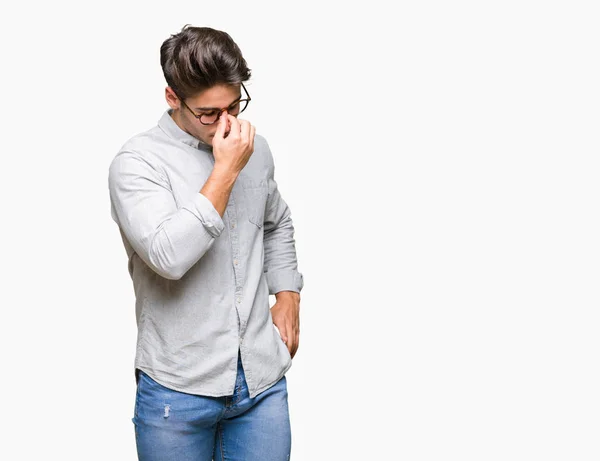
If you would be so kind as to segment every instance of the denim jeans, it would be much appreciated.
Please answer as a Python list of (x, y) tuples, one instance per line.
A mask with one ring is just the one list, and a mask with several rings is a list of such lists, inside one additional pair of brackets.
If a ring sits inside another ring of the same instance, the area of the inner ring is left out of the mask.
[(237, 376), (234, 393), (229, 396), (219, 397), (201, 396), (179, 392), (162, 386), (140, 370), (133, 419), (138, 457), (140, 461), (246, 461), (289, 461), (291, 448), (291, 432), (288, 405), (287, 383), (284, 375), (276, 384), (250, 399), (240, 357), (238, 352)]

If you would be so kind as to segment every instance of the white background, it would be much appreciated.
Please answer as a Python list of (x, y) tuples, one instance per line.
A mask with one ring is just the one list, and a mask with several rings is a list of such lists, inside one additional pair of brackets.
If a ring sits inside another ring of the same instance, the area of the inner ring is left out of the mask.
[(2, 236), (3, 248), (1, 409), (3, 459), (136, 460), (133, 425), (135, 324), (133, 290), (117, 228), (110, 215), (106, 168), (127, 138), (154, 126), (167, 107), (159, 58), (160, 43), (187, 23), (227, 30), (241, 48), (254, 74), (247, 87), (254, 100), (245, 115), (270, 142), (276, 164), (276, 178), (295, 222), (299, 267), (306, 280), (302, 295), (300, 348), (288, 375), (294, 461), (335, 460), (596, 460), (600, 458), (599, 279), (600, 275), (599, 160), (600, 83), (598, 11), (593, 1), (464, 1), (370, 2), (89, 2), (23, 2), (0, 10), (2, 102)]

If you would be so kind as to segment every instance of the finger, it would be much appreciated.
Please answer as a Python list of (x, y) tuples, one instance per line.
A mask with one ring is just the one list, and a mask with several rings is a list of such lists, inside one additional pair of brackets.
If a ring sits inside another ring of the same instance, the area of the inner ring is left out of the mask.
[(250, 129), (249, 142), (249, 146), (252, 152), (254, 151), (254, 147), (255, 133), (255, 126), (251, 125)]
[(233, 136), (239, 137), (240, 135), (240, 124), (236, 117), (231, 115), (227, 114), (227, 118), (228, 118), (231, 125), (230, 135), (235, 135)]
[(238, 120), (240, 124), (241, 129), (240, 130), (241, 134), (241, 138), (242, 140), (247, 142), (249, 140), (250, 136), (250, 123), (246, 120)]
[(223, 139), (227, 130), (228, 122), (226, 115), (228, 115), (227, 114), (226, 110), (220, 117), (218, 123), (217, 129), (215, 133), (215, 138), (219, 137), (219, 138)]
[(297, 330), (294, 336), (294, 347), (293, 354), (295, 355), (299, 347), (299, 331)]
[(288, 340), (287, 343), (288, 349), (291, 355), (295, 353), (296, 345), (296, 336), (293, 328), (291, 320), (286, 326)]
[(299, 329), (300, 325), (299, 324), (300, 322), (299, 315), (295, 315), (293, 318), (292, 325), (293, 347), (293, 353), (294, 355), (297, 351), (299, 344)]
[(297, 347), (298, 337), (295, 331), (295, 329), (290, 328), (290, 332), (289, 337), (290, 335), (290, 340), (288, 344), (290, 352), (290, 356), (296, 353)]

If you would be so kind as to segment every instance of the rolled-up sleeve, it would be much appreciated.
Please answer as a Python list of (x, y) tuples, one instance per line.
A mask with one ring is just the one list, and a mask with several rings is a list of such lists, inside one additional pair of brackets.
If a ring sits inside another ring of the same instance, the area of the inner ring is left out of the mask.
[(200, 193), (197, 193), (190, 202), (182, 206), (183, 209), (187, 210), (195, 216), (204, 226), (209, 233), (215, 238), (220, 235), (224, 227), (224, 222), (212, 203), (207, 197)]
[(109, 167), (108, 183), (110, 196), (112, 217), (119, 226), (134, 250), (145, 263), (157, 273), (163, 277), (174, 280), (180, 279), (211, 247), (224, 229), (224, 222), (210, 200), (199, 192), (192, 193), (184, 204), (178, 207), (167, 179), (160, 169), (152, 165), (139, 154), (131, 152), (122, 152), (114, 158)]
[(303, 275), (298, 269), (294, 235), (294, 228), (291, 216), (291, 210), (281, 195), (274, 177), (274, 165), (272, 155), (267, 145), (269, 162), (268, 195), (264, 226), (264, 270), (270, 294), (275, 294), (281, 291), (292, 291), (300, 293), (304, 285)]

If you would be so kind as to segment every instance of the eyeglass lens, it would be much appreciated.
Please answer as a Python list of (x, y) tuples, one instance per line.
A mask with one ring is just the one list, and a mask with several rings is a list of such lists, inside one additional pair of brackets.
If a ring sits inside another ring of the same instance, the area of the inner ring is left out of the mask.
[[(205, 124), (211, 124), (216, 122), (220, 116), (220, 114), (223, 112), (215, 110), (215, 111), (206, 112), (201, 114), (200, 121)], [(248, 99), (244, 99), (237, 102), (231, 105), (227, 110), (230, 115), (237, 115), (246, 109), (248, 103)]]

